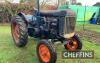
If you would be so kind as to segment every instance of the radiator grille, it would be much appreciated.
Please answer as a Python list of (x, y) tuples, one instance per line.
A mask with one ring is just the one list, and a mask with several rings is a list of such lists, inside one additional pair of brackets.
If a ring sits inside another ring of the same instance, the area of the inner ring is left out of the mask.
[(76, 21), (76, 17), (74, 16), (65, 16), (67, 17), (60, 18), (59, 25), (59, 31), (60, 35), (63, 35), (64, 37), (64, 34), (68, 34), (74, 32)]

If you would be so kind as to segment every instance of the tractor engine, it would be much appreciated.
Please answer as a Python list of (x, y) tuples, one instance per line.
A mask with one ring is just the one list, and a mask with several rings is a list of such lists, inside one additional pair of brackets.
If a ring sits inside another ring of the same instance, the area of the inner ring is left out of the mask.
[(47, 17), (45, 21), (44, 30), (49, 32), (49, 36), (52, 36), (53, 39), (56, 35), (57, 37), (57, 35), (59, 32), (58, 33), (59, 28), (58, 25), (58, 21), (57, 17), (53, 18), (55, 17)]
[(52, 37), (53, 38), (57, 37), (58, 36), (64, 37), (67, 38), (64, 36), (74, 33), (75, 26), (76, 22), (76, 17), (75, 13), (71, 10), (67, 10), (66, 12), (66, 16), (60, 16), (48, 17), (44, 17), (44, 20), (45, 24), (43, 24), (43, 28), (45, 28), (42, 30), (50, 32), (48, 33), (50, 34), (46, 34)]
[(67, 10), (65, 11), (57, 11), (53, 13), (53, 12), (48, 13), (44, 12), (41, 12), (40, 17), (37, 16), (33, 16), (33, 20), (29, 21), (30, 23), (28, 29), (29, 27), (29, 35), (33, 36), (37, 36), (38, 37), (39, 36), (40, 38), (40, 36), (44, 38), (45, 37), (50, 38), (54, 39), (52, 38), (57, 38), (59, 36), (64, 37), (66, 35), (74, 32), (75, 25), (76, 21), (76, 17), (74, 12), (71, 10)]
[(61, 18), (57, 17), (52, 17), (46, 18), (45, 24), (44, 27), (45, 32), (46, 30), (49, 31), (50, 35), (48, 36), (52, 36), (53, 39), (54, 37), (59, 36), (64, 37), (64, 35), (69, 34), (74, 32), (76, 20), (75, 16), (66, 16), (64, 17), (59, 17)]

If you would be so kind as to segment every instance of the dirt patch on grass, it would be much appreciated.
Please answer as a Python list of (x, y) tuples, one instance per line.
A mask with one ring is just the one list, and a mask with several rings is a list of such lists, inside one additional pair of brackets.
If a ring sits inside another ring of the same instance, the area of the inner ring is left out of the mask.
[(100, 45), (100, 33), (98, 32), (86, 30), (84, 31), (78, 31), (79, 34), (81, 38), (85, 38), (89, 40), (91, 42), (99, 43)]

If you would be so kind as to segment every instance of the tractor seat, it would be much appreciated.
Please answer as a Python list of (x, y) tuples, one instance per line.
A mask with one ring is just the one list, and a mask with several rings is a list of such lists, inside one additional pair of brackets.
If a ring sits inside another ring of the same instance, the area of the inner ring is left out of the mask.
[(66, 16), (66, 11), (56, 10), (46, 10), (44, 11), (40, 11), (40, 16), (46, 16), (57, 17), (62, 16)]

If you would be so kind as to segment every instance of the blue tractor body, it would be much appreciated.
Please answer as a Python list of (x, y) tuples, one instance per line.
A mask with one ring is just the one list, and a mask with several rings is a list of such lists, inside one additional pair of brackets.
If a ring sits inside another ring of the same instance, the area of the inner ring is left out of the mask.
[(39, 43), (38, 43), (36, 48), (37, 52), (37, 56), (38, 56), (40, 62), (43, 63), (55, 63), (57, 57), (55, 48), (53, 46), (54, 43), (59, 41), (60, 42), (64, 44), (65, 49), (70, 50), (68, 51), (72, 51), (81, 50), (82, 48), (82, 44), (79, 38), (75, 32), (74, 30), (75, 30), (76, 19), (76, 15), (73, 11), (69, 9), (65, 10), (50, 10), (40, 11), (39, 6), (39, 0), (37, 0), (38, 4), (38, 10), (35, 10), (34, 8), (34, 14), (28, 14), (22, 13), (22, 12), (17, 14), (17, 16), (13, 17), (11, 23), (11, 28), (12, 36), (16, 45), (19, 47), (22, 47), (26, 45), (28, 41), (28, 36), (30, 36), (36, 38), (40, 38), (41, 42), (40, 40)]

